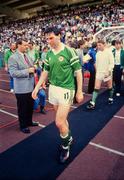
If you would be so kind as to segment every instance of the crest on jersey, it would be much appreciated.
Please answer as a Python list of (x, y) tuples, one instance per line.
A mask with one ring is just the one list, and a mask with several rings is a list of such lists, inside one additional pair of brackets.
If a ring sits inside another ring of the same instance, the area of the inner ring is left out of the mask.
[(59, 59), (60, 62), (64, 60), (64, 57), (62, 56), (60, 56)]

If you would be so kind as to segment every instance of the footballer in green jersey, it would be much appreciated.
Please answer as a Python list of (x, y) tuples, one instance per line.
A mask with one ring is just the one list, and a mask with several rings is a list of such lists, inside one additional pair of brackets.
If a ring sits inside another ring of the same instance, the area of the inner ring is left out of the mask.
[(47, 78), (49, 78), (50, 85), (49, 90), (49, 99), (53, 106), (56, 112), (55, 123), (59, 131), (61, 140), (61, 148), (60, 155), (59, 159), (61, 163), (64, 163), (69, 158), (70, 152), (70, 148), (73, 139), (71, 133), (67, 119), (69, 111), (70, 111), (71, 103), (74, 96), (75, 82), (74, 82), (76, 78), (76, 81), (77, 87), (76, 94), (76, 98), (77, 102), (81, 102), (83, 100), (82, 85), (82, 74), (81, 67), (78, 56), (75, 52), (75, 50), (68, 47), (63, 44), (60, 40), (60, 34), (59, 30), (55, 27), (51, 27), (46, 30), (46, 36), (49, 46), (50, 44), (51, 49), (47, 54), (44, 67), (44, 71), (41, 74), (41, 76), (33, 92), (32, 91), (32, 96), (35, 100), (37, 98), (37, 94), (40, 87)]
[(75, 50), (64, 45), (63, 44), (63, 48), (60, 52), (56, 54), (51, 50), (47, 53), (46, 59), (44, 63), (44, 70), (49, 72), (49, 81), (52, 85), (74, 90), (75, 89), (74, 74), (76, 71), (81, 69), (81, 67), (80, 63), (79, 58), (76, 53)]

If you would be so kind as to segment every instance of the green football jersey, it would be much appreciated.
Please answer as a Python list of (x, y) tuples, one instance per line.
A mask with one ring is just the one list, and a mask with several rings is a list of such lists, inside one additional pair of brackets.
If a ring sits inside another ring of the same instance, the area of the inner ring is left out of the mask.
[(7, 51), (4, 56), (4, 60), (7, 65), (8, 63), (8, 61), (10, 57), (13, 53), (10, 49), (8, 50)]
[(75, 83), (74, 76), (74, 72), (82, 68), (80, 63), (79, 58), (76, 53), (74, 49), (70, 48), (71, 47), (64, 46), (64, 49), (60, 51), (60, 52), (56, 54), (51, 50), (47, 53), (45, 62), (44, 66), (44, 70), (47, 71), (48, 71), (48, 75), (50, 84), (61, 87), (68, 89), (75, 89)]

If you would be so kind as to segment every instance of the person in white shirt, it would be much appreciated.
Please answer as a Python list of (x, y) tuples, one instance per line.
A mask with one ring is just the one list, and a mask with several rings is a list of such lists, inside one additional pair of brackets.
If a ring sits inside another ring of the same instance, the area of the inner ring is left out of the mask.
[(99, 89), (100, 91), (102, 81), (107, 82), (107, 85), (109, 90), (109, 94), (108, 103), (111, 104), (113, 103), (113, 86), (112, 77), (112, 73), (114, 66), (114, 58), (112, 52), (108, 49), (106, 48), (105, 43), (103, 40), (99, 40), (97, 43), (97, 47), (98, 51), (96, 55), (96, 74), (95, 85), (92, 97), (92, 99), (88, 105), (87, 104), (87, 109), (94, 109), (96, 104), (96, 100), (98, 95)]

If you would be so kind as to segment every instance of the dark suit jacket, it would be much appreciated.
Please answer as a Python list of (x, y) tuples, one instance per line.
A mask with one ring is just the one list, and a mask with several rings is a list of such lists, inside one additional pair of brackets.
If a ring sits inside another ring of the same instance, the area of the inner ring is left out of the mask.
[[(120, 57), (120, 64), (123, 69), (124, 67), (124, 50), (122, 49), (121, 48)], [(116, 49), (115, 49), (112, 51), (114, 56), (115, 58)]]

